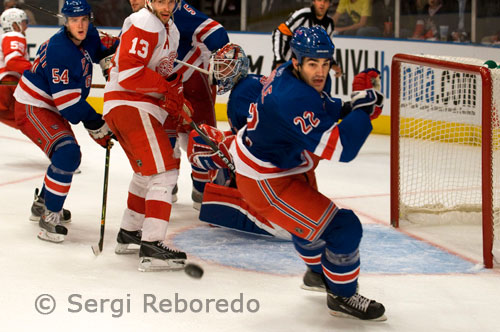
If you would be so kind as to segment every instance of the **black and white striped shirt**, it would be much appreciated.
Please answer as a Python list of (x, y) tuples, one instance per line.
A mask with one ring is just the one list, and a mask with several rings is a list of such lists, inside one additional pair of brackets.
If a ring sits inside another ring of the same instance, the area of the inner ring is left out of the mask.
[(274, 58), (273, 59), (273, 68), (275, 68), (276, 64), (283, 63), (291, 59), (292, 53), (290, 46), (290, 41), (296, 29), (302, 26), (305, 27), (311, 27), (317, 25), (321, 25), (327, 32), (331, 39), (332, 38), (334, 29), (334, 23), (332, 18), (326, 15), (320, 20), (317, 19), (314, 11), (314, 7), (313, 6), (301, 9), (300, 9), (292, 13), (284, 23), (281, 23), (277, 29), (273, 31), (272, 37), (273, 51)]

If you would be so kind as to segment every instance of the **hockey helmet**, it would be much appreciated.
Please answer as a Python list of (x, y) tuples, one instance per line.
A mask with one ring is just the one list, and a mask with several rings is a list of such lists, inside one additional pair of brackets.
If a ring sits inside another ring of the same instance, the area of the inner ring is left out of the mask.
[[(152, 11), (153, 11), (152, 3), (156, 0), (145, 0), (146, 8), (147, 8)], [(174, 8), (172, 13), (175, 13), (179, 8), (180, 10), (181, 2), (180, 0), (175, 0), (176, 4)]]
[(324, 58), (333, 60), (333, 56), (335, 47), (331, 39), (324, 28), (320, 26), (314, 26), (309, 28), (305, 27), (299, 27), (295, 32), (290, 43), (293, 54), (295, 55), (300, 65), (304, 57), (315, 58)]
[(89, 4), (88, 4), (86, 0), (65, 0), (61, 12), (64, 16), (68, 17), (72, 17), (87, 16), (85, 15), (91, 16), (91, 8)]
[(249, 65), (249, 60), (240, 45), (229, 43), (212, 54), (210, 61), (210, 72), (212, 76), (212, 80), (217, 86), (217, 94), (221, 95), (231, 90), (238, 81), (248, 75)]
[(27, 23), (28, 19), (27, 15), (23, 10), (16, 8), (11, 8), (6, 10), (0, 15), (1, 26), (4, 32), (7, 32), (14, 31), (13, 24), (16, 23), (21, 29), (21, 25), (22, 21), (26, 21)]

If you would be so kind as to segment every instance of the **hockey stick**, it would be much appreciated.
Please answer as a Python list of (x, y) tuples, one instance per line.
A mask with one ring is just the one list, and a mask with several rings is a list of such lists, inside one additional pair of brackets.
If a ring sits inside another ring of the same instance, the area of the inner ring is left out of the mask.
[(58, 18), (64, 18), (63, 14), (55, 13), (40, 6), (36, 6), (26, 3), (24, 3), (20, 6), (25, 6), (30, 8), (35, 9), (40, 11)]
[[(0, 81), (0, 86), (14, 86), (18, 84), (18, 82), (14, 81)], [(92, 83), (91, 88), (96, 88), (103, 89), (105, 86), (105, 84), (93, 84)]]
[(105, 166), (104, 171), (103, 197), (102, 200), (101, 220), (100, 233), (100, 237), (99, 241), (97, 245), (92, 245), (92, 249), (95, 256), (98, 256), (102, 252), (103, 246), (104, 237), (105, 229), (105, 219), (106, 215), (107, 197), (108, 182), (109, 174), (109, 169), (110, 151), (113, 144), (110, 139), (106, 148)]
[(189, 67), (195, 70), (200, 72), (201, 73), (208, 75), (210, 75), (210, 71), (204, 69), (188, 63), (180, 60), (178, 59), (173, 60), (179, 64)]
[(190, 112), (189, 108), (184, 104), (183, 107), (184, 112), (181, 112), (181, 115), (184, 119), (199, 135), (205, 142), (221, 159), (225, 163), (229, 169), (233, 177), (235, 173), (235, 167), (233, 163), (223, 154), (215, 143), (204, 133), (188, 115)]

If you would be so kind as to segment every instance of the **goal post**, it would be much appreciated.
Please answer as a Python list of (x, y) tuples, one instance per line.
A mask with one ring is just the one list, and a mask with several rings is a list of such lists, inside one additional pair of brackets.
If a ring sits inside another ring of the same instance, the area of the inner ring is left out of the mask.
[(461, 219), (478, 220), (482, 228), (482, 254), (485, 267), (492, 268), (494, 257), (494, 239), (500, 239), (500, 128), (498, 112), (500, 108), (500, 69), (490, 69), (483, 65), (485, 60), (469, 58), (420, 55), (396, 54), (392, 59), (391, 80), (391, 223), (394, 227), (400, 227), (400, 220), (408, 220), (418, 223), (454, 223)]

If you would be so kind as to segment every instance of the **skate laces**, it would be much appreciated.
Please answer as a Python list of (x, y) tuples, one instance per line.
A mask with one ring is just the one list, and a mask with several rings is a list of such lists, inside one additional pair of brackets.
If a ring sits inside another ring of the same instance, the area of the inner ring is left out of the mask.
[(60, 223), (60, 216), (59, 212), (54, 212), (47, 210), (46, 210), (43, 218), (45, 222), (54, 225), (59, 225)]
[(366, 312), (371, 300), (363, 296), (358, 293), (356, 293), (351, 297), (346, 299), (347, 304), (348, 304), (353, 307), (364, 312)]
[(181, 252), (170, 248), (162, 241), (158, 241), (158, 246), (170, 252), (175, 253), (179, 253)]

